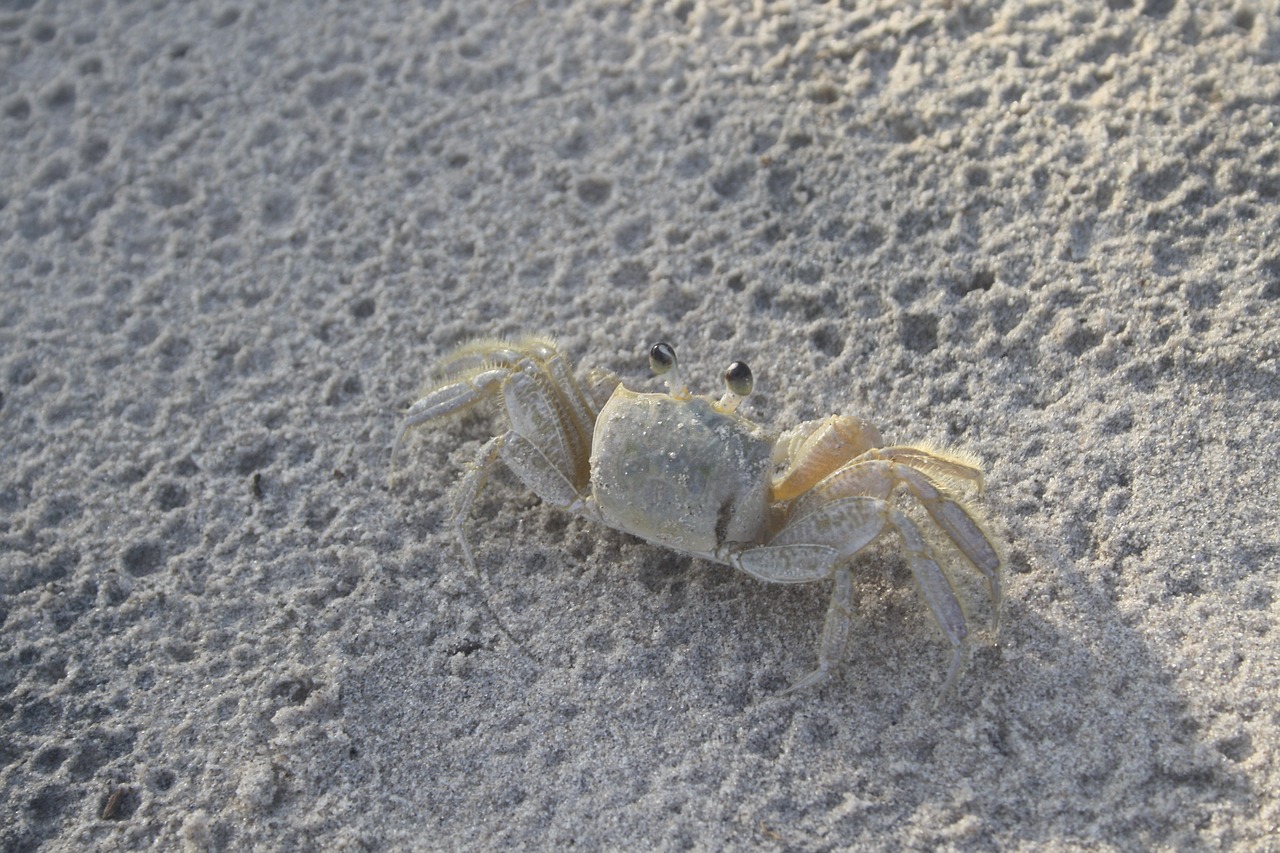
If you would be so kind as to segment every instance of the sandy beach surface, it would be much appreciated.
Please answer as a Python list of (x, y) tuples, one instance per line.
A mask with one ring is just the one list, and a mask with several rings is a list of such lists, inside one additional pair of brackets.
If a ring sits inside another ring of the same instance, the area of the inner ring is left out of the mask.
[[(719, 850), (1280, 850), (1280, 489), (1280, 13), (1271, 2), (719, 2), (715, 0), (312, 3), (10, 0), (0, 17), (0, 850)], [(749, 362), (757, 387), (741, 410), (774, 430), (837, 412), (872, 419), (890, 443), (963, 447), (985, 461), (984, 507), (1006, 560), (1001, 632), (993, 644), (981, 591), (958, 569), (975, 636), (955, 690), (940, 698), (950, 652), (892, 535), (857, 556), (850, 653), (825, 685), (785, 694), (814, 664), (830, 584), (777, 585), (644, 543), (546, 505), (508, 471), (492, 477), (467, 526), (480, 572), (469, 573), (450, 527), (450, 488), (501, 421), (476, 413), (412, 433), (391, 459), (402, 411), (430, 386), (432, 365), (469, 338), (549, 334), (576, 364), (612, 369), (633, 389), (658, 390), (645, 356), (653, 341), (671, 341), (694, 391), (719, 394), (729, 361)]]

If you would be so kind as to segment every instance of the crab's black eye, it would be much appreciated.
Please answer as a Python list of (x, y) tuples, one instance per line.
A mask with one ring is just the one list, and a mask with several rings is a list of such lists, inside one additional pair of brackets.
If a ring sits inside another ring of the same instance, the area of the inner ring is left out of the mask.
[(663, 375), (672, 369), (676, 363), (676, 356), (674, 348), (666, 342), (659, 342), (652, 346), (649, 353), (649, 361), (651, 369), (656, 375)]
[(726, 385), (729, 391), (736, 395), (743, 397), (749, 396), (753, 389), (754, 382), (753, 375), (748, 365), (741, 361), (735, 361), (729, 365), (724, 374)]

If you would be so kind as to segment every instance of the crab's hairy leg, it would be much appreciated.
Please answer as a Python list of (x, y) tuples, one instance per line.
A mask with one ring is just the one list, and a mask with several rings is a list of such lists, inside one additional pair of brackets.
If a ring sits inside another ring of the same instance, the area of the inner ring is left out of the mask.
[(552, 464), (563, 472), (573, 472), (576, 462), (571, 428), (566, 426), (554, 389), (550, 387), (546, 377), (535, 365), (529, 364), (519, 372), (511, 375), (503, 388), (503, 400), (511, 432), (535, 443)]
[(872, 461), (851, 463), (829, 475), (799, 498), (791, 506), (789, 527), (794, 521), (816, 512), (821, 512), (828, 505), (845, 498), (874, 498), (882, 502), (887, 502), (895, 486), (888, 462)]
[(436, 388), (414, 403), (407, 411), (396, 437), (392, 452), (393, 460), (406, 434), (412, 429), (430, 421), (449, 416), (474, 406), (494, 396), (511, 372), (506, 368), (493, 368), (468, 375)]
[(772, 482), (772, 500), (777, 501), (788, 501), (800, 496), (846, 463), (881, 443), (880, 433), (873, 425), (861, 419), (849, 416), (831, 416), (822, 420), (806, 422), (782, 435), (776, 445), (776, 462), (784, 467)]
[[(795, 502), (786, 524), (765, 546), (738, 558), (744, 569), (766, 580), (776, 579), (770, 551), (782, 552), (800, 542), (830, 547), (844, 560), (871, 542), (886, 525), (892, 525), (902, 541), (905, 557), (935, 620), (954, 650), (943, 693), (951, 688), (957, 678), (968, 628), (955, 588), (917, 526), (906, 514), (894, 507), (890, 497), (899, 486), (905, 487), (966, 559), (986, 578), (997, 614), (1000, 600), (999, 559), (994, 548), (965, 506), (948, 497), (924, 473), (905, 464), (867, 457), (832, 473)], [(822, 663), (811, 677), (821, 679)], [(829, 611), (828, 620), (839, 616)]]
[(508, 441), (510, 433), (490, 439), (481, 447), (463, 475), (455, 485), (451, 497), (451, 512), (450, 525), (454, 530), (461, 547), (466, 564), (479, 588), (478, 597), (500, 631), (513, 645), (532, 660), (537, 660), (511, 631), (490, 603), (491, 597), (487, 589), (487, 579), (481, 574), (466, 536), (465, 525), (475, 501), (487, 482), (497, 461)]
[(556, 416), (568, 454), (567, 459), (571, 467), (565, 469), (565, 473), (578, 489), (584, 489), (589, 478), (589, 462), (596, 412), (592, 410), (584, 394), (562, 356), (557, 354), (552, 358), (540, 364), (539, 387)]
[[(580, 409), (580, 403), (572, 398), (581, 394), (575, 383), (568, 389), (555, 381), (544, 365), (530, 361), (508, 380), (504, 389), (504, 402), (513, 433), (522, 437), (538, 453), (532, 454), (524, 446), (510, 448), (512, 455), (504, 457), (521, 478), (542, 497), (558, 506), (565, 506), (563, 486), (567, 486), (575, 497), (585, 489), (590, 475), (589, 467), (591, 434), (584, 425), (594, 423), (594, 414)], [(532, 479), (526, 478), (521, 471), (527, 471)], [(575, 382), (566, 373), (569, 382)]]
[(840, 564), (873, 540), (887, 524), (888, 503), (876, 497), (853, 495), (818, 505), (799, 517), (793, 517), (769, 543), (760, 546), (728, 548), (714, 557), (763, 581), (783, 583), (813, 581), (833, 577), (833, 590), (819, 645), (818, 667), (792, 686), (787, 692), (815, 685), (826, 679), (845, 653), (852, 616), (852, 580), (850, 570)]
[(970, 454), (959, 451), (944, 451), (912, 446), (894, 446), (885, 448), (879, 448), (869, 452), (867, 457), (901, 463), (930, 474), (937, 474), (947, 478), (973, 484), (980, 493), (983, 488), (983, 475), (980, 461)]
[(853, 592), (852, 575), (849, 567), (841, 567), (834, 572), (832, 593), (824, 623), (819, 646), (817, 668), (790, 686), (784, 693), (790, 693), (819, 684), (827, 679), (830, 673), (842, 660), (847, 649), (850, 629), (853, 617)]
[(436, 366), (436, 372), (442, 381), (447, 381), (451, 378), (493, 367), (501, 366), (512, 367), (526, 357), (541, 358), (546, 353), (555, 351), (554, 342), (537, 338), (524, 338), (513, 341), (497, 338), (481, 338), (469, 342), (458, 347), (445, 356)]
[(435, 365), (433, 372), (439, 382), (445, 382), (457, 377), (495, 367), (509, 367), (518, 362), (522, 355), (507, 342), (498, 340), (479, 340), (458, 348), (451, 352)]
[(554, 463), (540, 447), (521, 435), (509, 433), (502, 449), (502, 460), (520, 480), (544, 502), (555, 507), (567, 509), (572, 507), (584, 496), (558, 465)]
[(986, 580), (993, 605), (993, 625), (997, 627), (1002, 593), (1000, 571), (1002, 560), (972, 508), (943, 491), (923, 472), (907, 464), (872, 457), (867, 454), (824, 480), (795, 502), (790, 520), (778, 537), (790, 536), (793, 529), (798, 533), (812, 514), (826, 512), (826, 507), (853, 498), (874, 498), (887, 503), (894, 489), (901, 484), (912, 494), (960, 553)]
[(590, 437), (593, 433), (598, 408), (574, 376), (567, 359), (558, 352), (545, 361), (545, 367), (555, 386), (564, 398), (567, 414), (571, 417), (578, 434), (582, 436), (585, 444), (589, 444)]
[(937, 624), (953, 649), (951, 664), (939, 698), (950, 690), (957, 678), (964, 649), (964, 642), (968, 634), (967, 622), (954, 588), (914, 522), (899, 510), (891, 509), (888, 517), (901, 538), (908, 564)]
[(894, 476), (905, 485), (935, 523), (956, 546), (960, 552), (986, 579), (993, 608), (993, 624), (997, 629), (1002, 595), (1000, 569), (1002, 561), (995, 547), (967, 506), (946, 495), (923, 473), (909, 466), (892, 463)]
[(451, 513), (450, 524), (453, 528), (461, 545), (465, 561), (472, 572), (479, 577), (479, 573), (465, 533), (465, 523), (479, 494), (483, 489), (504, 446), (506, 439), (506, 435), (493, 437), (482, 446), (462, 477), (455, 484), (451, 497)]

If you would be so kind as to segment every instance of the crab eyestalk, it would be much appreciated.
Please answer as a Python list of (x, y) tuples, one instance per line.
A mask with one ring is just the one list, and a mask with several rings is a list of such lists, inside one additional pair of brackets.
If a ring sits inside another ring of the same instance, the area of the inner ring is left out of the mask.
[(753, 375), (748, 365), (741, 361), (735, 361), (729, 365), (724, 374), (724, 378), (727, 390), (723, 397), (716, 403), (716, 408), (720, 411), (731, 414), (753, 390), (754, 380)]
[(655, 375), (664, 377), (665, 383), (671, 396), (677, 399), (687, 399), (691, 396), (686, 385), (680, 379), (677, 360), (674, 348), (667, 342), (658, 342), (651, 347), (649, 354), (649, 361), (651, 369)]

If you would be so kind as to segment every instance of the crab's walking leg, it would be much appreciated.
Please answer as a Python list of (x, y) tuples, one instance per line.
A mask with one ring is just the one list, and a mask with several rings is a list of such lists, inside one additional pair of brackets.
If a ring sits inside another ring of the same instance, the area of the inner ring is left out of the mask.
[(894, 464), (892, 472), (923, 506), (931, 518), (955, 544), (962, 554), (985, 577), (992, 603), (992, 621), (994, 628), (998, 629), (1002, 592), (999, 569), (1002, 561), (986, 534), (964, 506), (941, 492), (928, 477), (910, 466)]
[(790, 692), (821, 683), (840, 662), (846, 652), (853, 615), (853, 590), (851, 569), (843, 563), (877, 536), (886, 524), (887, 503), (874, 497), (853, 495), (844, 497), (812, 509), (801, 517), (794, 519), (768, 544), (735, 552), (728, 548), (712, 557), (763, 580), (782, 583), (812, 581), (832, 577), (833, 589), (819, 645), (817, 668), (788, 688)]
[(917, 447), (903, 445), (874, 449), (865, 454), (866, 458), (879, 459), (903, 464), (915, 469), (932, 473), (939, 473), (947, 477), (971, 483), (980, 493), (983, 488), (983, 476), (979, 462), (976, 458), (958, 451), (945, 452), (929, 450)]
[(437, 388), (412, 404), (406, 413), (393, 445), (392, 455), (394, 459), (408, 431), (432, 420), (450, 415), (475, 405), (494, 395), (505, 379), (511, 374), (505, 367), (482, 371), (466, 378)]
[(478, 577), (479, 573), (470, 547), (466, 537), (465, 524), (475, 500), (487, 481), (495, 463), (502, 451), (506, 436), (493, 437), (483, 445), (463, 476), (456, 483), (451, 501), (452, 505), (452, 514), (450, 523), (457, 535), (468, 567)]
[[(501, 370), (504, 375), (504, 402), (513, 428), (485, 443), (455, 488), (451, 523), (457, 533), (468, 565), (475, 574), (479, 574), (465, 532), (465, 524), (475, 500), (487, 481), (494, 465), (499, 458), (546, 503), (561, 507), (572, 505), (582, 496), (569, 478), (574, 465), (572, 440), (559, 420), (553, 399), (535, 378), (523, 373), (512, 374)], [(526, 434), (538, 435), (545, 445), (535, 444)], [(419, 402), (429, 402), (438, 392)], [(440, 414), (422, 415), (428, 420)], [(455, 389), (464, 382), (441, 390)]]
[(511, 644), (532, 659), (537, 660), (512, 633), (498, 613), (491, 606), (485, 577), (480, 573), (466, 535), (465, 524), (477, 497), (482, 490), (503, 450), (508, 434), (492, 438), (482, 446), (462, 477), (457, 482), (451, 497), (452, 511), (450, 522), (460, 544), (465, 561), (478, 586), (479, 599), (501, 632)]
[(783, 692), (789, 693), (819, 684), (827, 679), (832, 669), (836, 667), (845, 655), (853, 616), (853, 590), (851, 570), (847, 567), (842, 567), (833, 573), (833, 589), (823, 628), (819, 649), (818, 667)]
[(775, 541), (801, 536), (812, 537), (822, 531), (828, 536), (839, 528), (826, 523), (831, 508), (847, 501), (873, 498), (887, 504), (896, 486), (903, 485), (921, 505), (933, 521), (954, 544), (962, 556), (982, 574), (986, 581), (993, 606), (993, 623), (997, 628), (1002, 595), (1000, 572), (1001, 558), (969, 506), (944, 493), (925, 473), (910, 465), (876, 457), (881, 451), (871, 451), (825, 479), (797, 501), (795, 515)]
[(549, 387), (538, 373), (520, 373), (509, 378), (504, 391), (504, 402), (511, 425), (502, 454), (503, 460), (519, 478), (545, 502), (563, 508), (575, 503), (582, 496), (579, 484), (585, 485), (588, 477), (589, 437), (577, 423), (579, 405), (554, 386)]
[(902, 540), (908, 564), (937, 623), (953, 649), (952, 661), (940, 697), (948, 692), (957, 678), (968, 631), (964, 614), (954, 589), (914, 522), (898, 509), (890, 509), (889, 518)]
[[(485, 584), (466, 534), (466, 524), (478, 495), (487, 483), (495, 464), (501, 460), (546, 503), (560, 507), (581, 506), (589, 476), (590, 441), (600, 402), (618, 381), (606, 374), (593, 374), (587, 390), (576, 381), (569, 363), (548, 339), (525, 338), (513, 342), (491, 339), (475, 341), (447, 356), (437, 372), (438, 385), (409, 407), (394, 441), (393, 458), (411, 429), (466, 410), (490, 399), (500, 404), (507, 423), (505, 431), (484, 443), (451, 492), (451, 522), (468, 568), (482, 588)], [(524, 650), (492, 608), (488, 608), (503, 634), (519, 648)], [(480, 595), (486, 607), (490, 596)]]
[(869, 543), (885, 524), (892, 524), (901, 538), (907, 562), (940, 629), (954, 650), (943, 694), (952, 686), (957, 676), (968, 631), (965, 617), (953, 587), (915, 523), (889, 502), (896, 484), (905, 484), (929, 515), (988, 580), (995, 606), (999, 603), (998, 559), (993, 548), (963, 507), (941, 493), (922, 472), (903, 464), (874, 459), (854, 463), (823, 481), (801, 500), (796, 515), (770, 544), (798, 539), (840, 547), (844, 556), (850, 556)]
[(573, 506), (583, 497), (567, 476), (548, 456), (541, 448), (522, 436), (512, 433), (507, 433), (508, 440), (502, 449), (502, 459), (518, 478), (546, 504), (562, 509)]

